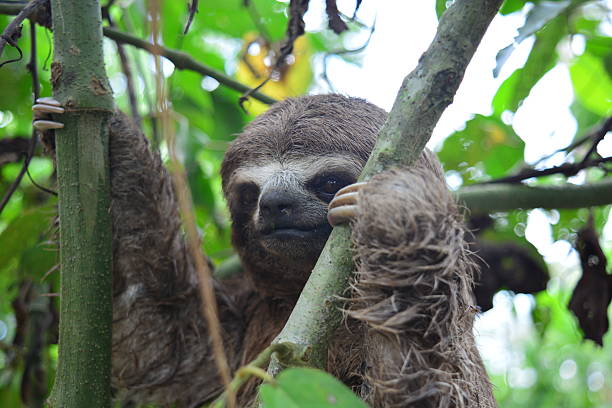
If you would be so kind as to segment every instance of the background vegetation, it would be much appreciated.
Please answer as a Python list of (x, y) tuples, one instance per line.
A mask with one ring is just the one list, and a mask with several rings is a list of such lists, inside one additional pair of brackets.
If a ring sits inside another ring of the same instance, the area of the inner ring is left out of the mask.
[[(449, 135), (437, 150), (453, 186), (466, 186), (517, 174), (526, 169), (537, 171), (525, 182), (531, 185), (555, 185), (567, 179), (579, 185), (607, 177), (609, 159), (598, 153), (597, 144), (609, 130), (612, 88), (612, 41), (606, 34), (610, 29), (605, 1), (537, 1), (507, 0), (501, 14), (522, 13), (526, 20), (514, 42), (536, 38), (524, 66), (516, 70), (497, 90), (490, 115), (475, 115), (461, 130)], [(509, 319), (520, 333), (507, 333), (504, 365), (488, 362), (500, 407), (612, 407), (612, 339), (606, 334), (601, 348), (592, 340), (583, 340), (585, 332), (592, 339), (605, 332), (612, 285), (604, 262), (602, 275), (578, 268), (567, 268), (555, 259), (543, 258), (524, 235), (534, 211), (520, 210), (492, 214), (481, 222), (472, 217), (473, 228), (481, 228), (477, 239), (492, 244), (515, 244), (540, 266), (499, 265), (492, 275), (504, 269), (525, 272), (524, 284), (532, 283), (537, 270), (547, 269), (551, 279), (538, 294), (516, 296), (507, 290), (495, 296), (494, 305), (510, 311)], [(55, 229), (56, 197), (47, 191), (56, 189), (53, 163), (38, 147), (29, 167), (29, 172), (0, 214), (0, 407), (40, 406), (52, 382), (57, 361), (57, 297), (58, 279)], [(165, 76), (163, 87), (171, 104), (179, 156), (186, 169), (206, 253), (216, 265), (232, 256), (227, 213), (220, 191), (219, 166), (226, 146), (250, 118), (264, 110), (266, 105), (249, 99), (242, 110), (237, 102), (241, 93), (220, 84), (217, 79), (188, 70), (180, 70), (164, 58), (162, 65)], [(284, 39), (287, 26), (287, 2), (268, 0), (208, 0), (201, 4), (186, 35), (189, 12), (186, 1), (163, 1), (160, 43), (168, 48), (183, 51), (195, 59), (250, 86), (258, 86), (270, 73), (275, 47)], [(534, 164), (525, 164), (525, 144), (513, 128), (512, 117), (535, 84), (550, 70), (559, 65), (569, 68), (574, 92), (573, 113), (577, 126), (572, 146)], [(276, 99), (307, 93), (311, 89), (327, 89), (322, 64), (330, 53), (358, 66), (362, 49), (348, 53), (353, 37), (372, 28), (351, 17), (354, 9), (352, 2), (342, 17), (350, 29), (339, 35), (330, 30), (311, 32), (299, 39), (288, 63), (261, 90)], [(26, 34), (17, 42), (25, 57), (0, 67), (0, 193), (4, 194), (20, 172), (31, 129), (32, 81), (27, 66), (31, 40)], [(167, 147), (161, 138), (157, 116), (160, 87), (156, 86), (153, 57), (145, 50), (124, 46), (131, 74), (127, 77), (115, 41), (105, 40), (107, 70), (119, 108), (133, 114), (127, 85), (132, 81), (138, 114), (144, 130), (166, 158)], [(610, 206), (590, 209), (537, 211), (544, 214), (554, 241), (567, 243), (567, 249), (589, 257), (583, 230), (595, 235), (608, 260), (612, 254)], [(152, 27), (145, 1), (112, 1), (106, 9), (107, 23), (138, 38), (151, 39)], [(51, 33), (38, 26), (36, 64), (39, 68), (41, 95), (50, 96)], [(597, 301), (581, 326), (567, 306), (574, 293)], [(569, 56), (561, 50), (577, 37), (584, 41), (583, 49)], [(0, 61), (19, 58), (19, 50), (7, 46)], [(519, 287), (503, 282), (491, 291), (513, 288), (516, 292), (530, 292), (530, 287)], [(500, 67), (513, 50), (511, 46), (498, 54)], [(554, 174), (545, 174), (554, 165), (566, 162), (566, 167)], [(12, 17), (0, 15), (0, 30), (7, 26)], [(430, 2), (441, 14), (446, 2)], [(580, 170), (586, 159), (590, 167)]]

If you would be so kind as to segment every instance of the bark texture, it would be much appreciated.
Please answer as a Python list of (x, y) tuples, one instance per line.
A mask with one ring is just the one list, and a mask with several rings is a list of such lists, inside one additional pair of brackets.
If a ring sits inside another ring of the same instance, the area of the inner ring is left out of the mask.
[(111, 322), (112, 307), (111, 298), (111, 257), (110, 184), (108, 154), (108, 121), (112, 112), (113, 100), (104, 69), (100, 9), (98, 1), (53, 0), (54, 22), (54, 61), (52, 65), (52, 81), (55, 97), (68, 109), (62, 120), (66, 128), (57, 132), (56, 148), (59, 189), (61, 288), (59, 363), (55, 384), (49, 401), (52, 406), (65, 407), (109, 407), (111, 402), (110, 384)]

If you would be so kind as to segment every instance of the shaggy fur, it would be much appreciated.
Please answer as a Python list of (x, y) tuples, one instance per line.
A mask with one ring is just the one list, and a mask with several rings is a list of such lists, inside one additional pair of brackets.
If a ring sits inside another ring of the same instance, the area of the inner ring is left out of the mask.
[[(496, 406), (471, 333), (474, 311), (470, 293), (473, 269), (467, 257), (463, 226), (454, 203), (445, 186), (437, 159), (426, 151), (415, 167), (380, 174), (360, 194), (360, 210), (353, 234), (359, 265), (346, 306), (346, 321), (332, 338), (327, 369), (356, 391), (373, 407), (491, 407)], [(171, 182), (157, 154), (151, 152), (145, 139), (119, 112), (111, 121), (111, 162), (112, 212), (114, 227), (114, 279), (113, 382), (119, 401), (194, 408), (217, 397), (222, 389), (214, 364), (201, 308), (193, 262), (184, 243)], [(253, 243), (249, 224), (254, 208), (242, 208), (232, 189), (232, 177), (242, 168), (311, 157), (343, 157), (362, 167), (373, 146), (377, 132), (385, 119), (385, 112), (359, 99), (331, 95), (296, 98), (281, 102), (252, 122), (230, 147), (222, 168), (223, 183), (232, 214), (234, 243), (245, 265), (248, 279), (214, 282), (226, 350), (232, 370), (252, 360), (281, 330), (318, 255), (299, 262), (275, 259)], [(241, 407), (253, 403), (257, 390), (253, 381), (242, 389), (238, 399)], [(314, 211), (312, 217), (320, 217), (319, 210)]]

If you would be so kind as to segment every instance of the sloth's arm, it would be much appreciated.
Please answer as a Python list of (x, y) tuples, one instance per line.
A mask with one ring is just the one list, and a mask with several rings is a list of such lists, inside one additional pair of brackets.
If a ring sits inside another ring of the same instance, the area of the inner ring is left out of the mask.
[[(159, 154), (152, 152), (146, 139), (123, 114), (118, 112), (111, 119), (110, 128), (111, 204), (113, 227), (114, 274), (113, 385), (117, 388), (122, 399), (166, 405), (194, 406), (199, 405), (220, 393), (221, 388), (211, 350), (205, 322), (203, 318), (194, 263), (184, 241), (173, 188), (169, 175), (163, 166)], [(232, 305), (232, 301), (222, 288), (216, 284), (218, 308), (224, 331), (223, 335), (231, 366), (235, 366), (236, 356), (242, 337), (242, 320)]]
[[(157, 153), (151, 151), (148, 141), (123, 113), (117, 111), (110, 119), (109, 128), (111, 187), (111, 210), (113, 230), (113, 329), (112, 380), (118, 399), (139, 404), (152, 403), (161, 405), (198, 406), (220, 394), (221, 387), (208, 338), (206, 325), (201, 313), (202, 309), (194, 265), (183, 238), (177, 206), (171, 180)], [(238, 348), (242, 339), (242, 321), (225, 290), (216, 283), (218, 308), (223, 327), (223, 335), (231, 366), (235, 368)], [(43, 98), (34, 107), (36, 120), (33, 125), (42, 130), (62, 128), (59, 103), (50, 98)], [(48, 133), (46, 140), (52, 147), (53, 140)], [(54, 120), (48, 117), (49, 112), (54, 114)]]
[(418, 166), (409, 170), (399, 170), (382, 173), (361, 187), (353, 231), (353, 239), (359, 259), (348, 315), (367, 324), (363, 396), (373, 407), (494, 407), (495, 403), (472, 334), (472, 327), (475, 311), (471, 295), (473, 269), (464, 240), (465, 229), (455, 203), (442, 178), (439, 166), (427, 152)]

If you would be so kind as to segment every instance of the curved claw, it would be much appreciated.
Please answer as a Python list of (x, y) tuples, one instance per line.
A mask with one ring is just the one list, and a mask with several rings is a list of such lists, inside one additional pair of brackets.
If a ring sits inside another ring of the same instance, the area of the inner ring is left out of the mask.
[(35, 120), (32, 124), (35, 128), (42, 131), (52, 129), (60, 129), (64, 127), (64, 124), (58, 122), (46, 120)]
[(330, 225), (335, 226), (340, 224), (347, 223), (355, 219), (359, 208), (358, 203), (359, 190), (367, 183), (365, 182), (359, 182), (347, 186), (339, 190), (329, 205), (329, 209), (327, 217)]
[(32, 110), (36, 113), (50, 113), (61, 114), (65, 112), (64, 108), (57, 106), (45, 104), (36, 104), (32, 106)]
[(35, 128), (42, 131), (53, 129), (60, 129), (64, 127), (62, 123), (50, 120), (50, 114), (63, 114), (65, 110), (58, 101), (51, 97), (43, 97), (37, 99), (36, 104), (32, 106), (35, 120), (33, 122), (34, 129)]
[(50, 105), (58, 107), (61, 107), (61, 104), (57, 100), (52, 97), (41, 97), (36, 100), (36, 102), (39, 104), (43, 104)]

